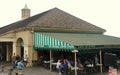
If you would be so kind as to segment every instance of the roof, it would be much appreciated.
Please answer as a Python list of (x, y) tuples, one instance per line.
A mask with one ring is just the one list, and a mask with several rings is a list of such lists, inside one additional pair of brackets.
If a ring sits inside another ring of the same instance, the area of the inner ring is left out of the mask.
[(49, 36), (56, 39), (63, 41), (76, 46), (80, 46), (87, 45), (85, 46), (90, 45), (120, 45), (120, 38), (115, 37), (106, 35), (98, 34), (86, 34), (72, 33), (47, 33), (43, 32), (40, 34), (43, 34), (47, 36)]
[(87, 22), (83, 20), (69, 14), (57, 8), (52, 8), (54, 9), (51, 9), (42, 13), (38, 14), (23, 20), (18, 21), (8, 25), (1, 28), (0, 29), (0, 34), (2, 34), (12, 30), (15, 30), (20, 28), (33, 27), (42, 28), (46, 28), (53, 29), (51, 28), (62, 29), (60, 30), (65, 29), (69, 29), (70, 31), (73, 30), (83, 31), (90, 32), (102, 33), (106, 31), (105, 30), (101, 28)]

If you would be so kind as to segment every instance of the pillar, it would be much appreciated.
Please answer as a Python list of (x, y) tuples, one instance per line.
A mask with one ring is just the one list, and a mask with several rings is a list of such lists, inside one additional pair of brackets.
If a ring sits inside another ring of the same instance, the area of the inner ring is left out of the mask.
[(100, 72), (103, 73), (102, 64), (102, 50), (99, 51), (100, 59)]
[(6, 45), (6, 61), (9, 61), (9, 47), (10, 46)]
[(6, 44), (6, 61), (11, 61), (12, 55), (12, 49), (11, 44), (7, 43)]
[(52, 57), (53, 53), (52, 55), (52, 50), (50, 50), (50, 71), (52, 71), (52, 61), (53, 55)]
[(17, 43), (13, 42), (13, 48), (12, 57), (15, 52), (15, 56), (17, 53), (16, 48), (16, 44)]
[(32, 66), (32, 53), (33, 55), (32, 50), (32, 46), (24, 45), (24, 56), (27, 55), (28, 55), (28, 66)]

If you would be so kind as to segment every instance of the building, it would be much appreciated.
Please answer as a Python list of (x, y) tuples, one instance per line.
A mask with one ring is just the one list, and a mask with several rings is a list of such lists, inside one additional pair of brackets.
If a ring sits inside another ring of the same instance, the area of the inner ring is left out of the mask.
[(72, 50), (76, 49), (81, 53), (85, 53), (106, 51), (111, 51), (120, 52), (120, 38), (115, 37), (111, 36), (104, 35), (104, 32), (106, 32), (106, 30), (89, 23), (83, 20), (71, 15), (68, 13), (61, 10), (57, 8), (54, 8), (39, 14), (32, 16), (30, 16), (30, 9), (29, 9), (26, 4), (25, 6), (22, 10), (22, 20), (15, 22), (0, 28), (0, 54), (1, 52), (4, 57), (4, 60), (9, 61), (11, 60), (11, 56), (12, 56), (14, 52), (15, 54), (20, 56), (21, 57), (25, 57), (23, 56), (28, 55), (29, 59), (29, 64), (31, 67), (33, 59), (34, 60), (37, 60), (38, 56), (38, 51), (42, 50), (55, 51), (68, 51), (72, 52)]

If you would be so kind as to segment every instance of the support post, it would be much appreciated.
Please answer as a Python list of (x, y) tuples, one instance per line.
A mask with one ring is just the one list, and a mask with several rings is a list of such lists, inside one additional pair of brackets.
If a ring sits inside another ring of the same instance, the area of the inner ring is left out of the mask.
[(102, 66), (102, 50), (99, 51), (100, 59), (100, 72), (103, 73)]
[(77, 75), (77, 62), (76, 58), (77, 60), (76, 53), (79, 51), (77, 50), (73, 50), (72, 52), (74, 53), (75, 65), (74, 69), (75, 67), (75, 75)]
[(75, 75), (77, 75), (77, 70), (76, 67), (77, 69), (76, 65), (77, 67), (76, 56), (76, 52), (74, 53), (75, 55)]
[(52, 57), (52, 51), (50, 49), (50, 71), (52, 71), (52, 61), (51, 63)]

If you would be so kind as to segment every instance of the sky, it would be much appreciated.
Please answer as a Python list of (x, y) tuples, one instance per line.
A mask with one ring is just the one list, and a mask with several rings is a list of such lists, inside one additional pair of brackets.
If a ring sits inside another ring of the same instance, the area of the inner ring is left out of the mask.
[(118, 37), (120, 37), (120, 5), (120, 0), (0, 0), (0, 27), (2, 27), (15, 22), (21, 20), (21, 9), (24, 8), (25, 4), (27, 4), (28, 8), (31, 9), (31, 16), (41, 13), (48, 10), (56, 7), (70, 14), (88, 22), (102, 28), (106, 30), (107, 31), (103, 34)]

